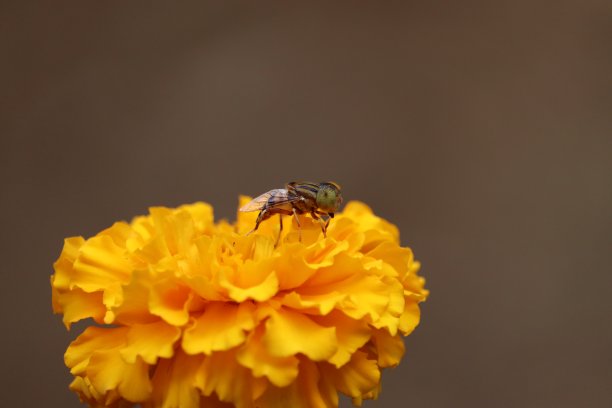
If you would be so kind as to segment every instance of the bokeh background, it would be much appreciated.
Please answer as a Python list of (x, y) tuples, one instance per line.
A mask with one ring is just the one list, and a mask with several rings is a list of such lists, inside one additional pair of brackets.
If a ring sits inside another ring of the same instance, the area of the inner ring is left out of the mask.
[(467, 1), (455, 2), (179, 2), (0, 2), (0, 133), (2, 282), (1, 286), (1, 406), (80, 407), (67, 386), (71, 378), (63, 363), (63, 351), (83, 326), (68, 332), (51, 310), (49, 277), (65, 236), (94, 234), (119, 219), (129, 219), (155, 205), (171, 206), (201, 200), (214, 204), (217, 217), (234, 219), (238, 194), (257, 194), (295, 179), (334, 180), (342, 184), (346, 198), (365, 201), (380, 215), (400, 226), (403, 244), (413, 247), (431, 292), (420, 327), (406, 340), (407, 352), (402, 365), (384, 374), (382, 396), (364, 407), (612, 407), (612, 3), (606, 0), (560, 1)]

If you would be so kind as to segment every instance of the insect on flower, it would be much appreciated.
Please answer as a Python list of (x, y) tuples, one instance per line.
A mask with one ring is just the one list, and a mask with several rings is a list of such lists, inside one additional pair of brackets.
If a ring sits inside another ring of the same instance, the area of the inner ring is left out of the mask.
[[(301, 226), (298, 215), (309, 213), (314, 219), (319, 221), (324, 237), (331, 218), (342, 202), (341, 190), (339, 185), (333, 182), (314, 183), (310, 182), (291, 182), (285, 185), (285, 189), (274, 189), (262, 194), (239, 209), (244, 212), (260, 211), (254, 228), (247, 235), (257, 230), (260, 223), (278, 213), (281, 227), (275, 244), (277, 247), (283, 227), (282, 215), (291, 215), (295, 217), (299, 232), (299, 238), (301, 242)], [(322, 217), (326, 217), (325, 221)]]

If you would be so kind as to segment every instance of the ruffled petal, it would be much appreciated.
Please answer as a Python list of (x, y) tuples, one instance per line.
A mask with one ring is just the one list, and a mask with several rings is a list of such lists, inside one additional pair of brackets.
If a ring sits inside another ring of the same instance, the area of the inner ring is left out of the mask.
[(203, 234), (207, 234), (212, 233), (214, 226), (214, 216), (213, 207), (206, 203), (200, 202), (196, 202), (198, 203), (183, 205), (177, 208), (178, 211), (186, 211), (191, 215), (195, 228), (197, 232)]
[(63, 322), (67, 329), (70, 329), (71, 324), (87, 318), (93, 318), (96, 322), (101, 322), (106, 312), (106, 309), (103, 304), (101, 292), (88, 293), (76, 288), (71, 291), (61, 292), (54, 293), (54, 301), (58, 306), (56, 313), (60, 312), (63, 313)]
[(308, 317), (302, 314), (282, 309), (272, 314), (266, 323), (266, 333), (263, 338), (264, 345), (272, 355), (280, 357), (286, 357), (301, 353), (307, 356), (314, 361), (326, 360), (335, 354), (338, 348), (336, 337), (336, 329), (333, 327), (324, 327), (316, 323)]
[(405, 307), (405, 303), (403, 287), (397, 280), (386, 277), (380, 279), (388, 286), (388, 298), (389, 300), (386, 308), (379, 319), (372, 321), (372, 327), (379, 328), (386, 327), (392, 335), (397, 334), (397, 331), (400, 324), (400, 317), (404, 311)]
[(392, 335), (386, 330), (381, 329), (372, 331), (372, 344), (375, 348), (376, 354), (378, 357), (378, 365), (383, 368), (386, 367), (394, 367), (398, 365), (404, 354), (405, 348), (402, 338), (396, 335)]
[(153, 394), (150, 402), (143, 405), (143, 408), (199, 408), (201, 405), (201, 397), (200, 392), (197, 388), (197, 380), (204, 356), (188, 356), (179, 349), (172, 359), (161, 359), (155, 369), (152, 380), (153, 388)]
[(321, 364), (322, 374), (331, 380), (339, 391), (351, 397), (360, 397), (377, 388), (380, 380), (380, 370), (375, 360), (368, 359), (366, 353), (357, 350), (352, 356), (351, 361), (338, 369), (329, 365)]
[(87, 292), (92, 292), (105, 289), (116, 282), (124, 284), (129, 283), (132, 266), (126, 255), (126, 250), (116, 245), (112, 238), (107, 235), (101, 235), (88, 239), (80, 248), (79, 255), (74, 264), (74, 269), (71, 275), (71, 287), (78, 287)]
[(85, 239), (82, 237), (65, 238), (63, 248), (59, 258), (53, 265), (55, 273), (52, 280), (52, 286), (57, 289), (69, 289), (74, 273), (74, 263), (78, 257), (80, 248), (85, 244)]
[(184, 326), (189, 320), (189, 302), (193, 299), (194, 295), (188, 286), (171, 276), (170, 277), (160, 278), (153, 284), (149, 296), (149, 309), (152, 314), (160, 317), (169, 324), (176, 326)]
[(317, 272), (318, 265), (306, 262), (301, 252), (302, 245), (298, 243), (289, 243), (285, 245), (285, 250), (275, 260), (273, 267), (274, 270), (283, 271), (291, 271), (291, 273), (283, 273), (278, 276), (280, 290), (286, 290), (296, 288), (300, 286), (310, 278)]
[(120, 355), (120, 350), (125, 345), (127, 338), (127, 328), (116, 328), (106, 329), (94, 327), (89, 327), (70, 346), (65, 355), (66, 364), (74, 375), (87, 377), (87, 382), (77, 382), (73, 387), (78, 387), (86, 398), (95, 398), (99, 401), (113, 402), (120, 397), (133, 402), (138, 402), (146, 400), (152, 390), (148, 375), (148, 366), (140, 359), (131, 364), (126, 362)]
[(374, 245), (387, 240), (395, 243), (399, 243), (399, 231), (396, 226), (373, 214), (372, 210), (364, 203), (357, 201), (352, 201), (347, 203), (344, 209), (338, 218), (346, 218), (358, 220), (358, 230), (365, 233), (364, 248), (374, 244)]
[(404, 310), (400, 317), (399, 322), (399, 330), (405, 335), (410, 334), (418, 325), (420, 321), (420, 309), (417, 303), (413, 301), (407, 300)]
[(243, 343), (246, 338), (246, 331), (252, 330), (255, 325), (254, 314), (255, 306), (251, 303), (243, 303), (239, 305), (229, 303), (215, 302), (208, 305), (205, 310), (199, 317), (195, 318), (183, 334), (182, 347), (185, 352), (189, 354), (197, 354), (199, 353), (210, 354), (214, 351), (227, 350)]
[(137, 324), (131, 327), (127, 334), (127, 345), (121, 351), (121, 355), (127, 363), (135, 363), (138, 358), (151, 365), (155, 364), (159, 358), (170, 358), (174, 353), (174, 343), (181, 337), (181, 330), (162, 321), (155, 322), (157, 323), (141, 324)]
[(130, 325), (134, 324), (151, 323), (156, 321), (160, 318), (152, 314), (149, 308), (149, 299), (152, 284), (149, 272), (145, 271), (134, 271), (130, 284), (121, 287), (121, 299), (117, 301), (117, 305), (111, 308), (114, 318), (113, 322), (117, 323)]
[(360, 348), (367, 343), (371, 335), (371, 329), (367, 323), (363, 321), (352, 319), (337, 310), (326, 316), (313, 316), (312, 319), (323, 326), (328, 327), (334, 327), (336, 330), (336, 337), (338, 348), (335, 354), (326, 360), (338, 368), (350, 361), (352, 355)]
[(71, 369), (71, 373), (75, 375), (80, 375), (84, 373), (94, 352), (101, 350), (113, 349), (125, 345), (128, 328), (111, 328), (89, 327), (76, 339), (72, 342), (65, 353), (64, 358), (67, 367)]
[(96, 391), (103, 394), (116, 389), (119, 395), (125, 399), (132, 402), (140, 402), (145, 400), (149, 397), (152, 390), (152, 386), (148, 374), (149, 366), (139, 359), (132, 364), (127, 363), (121, 358), (118, 348), (105, 351), (98, 351), (93, 354), (87, 368), (86, 373)]
[(206, 356), (198, 377), (198, 386), (204, 395), (209, 396), (215, 393), (221, 401), (235, 404), (236, 408), (253, 408), (253, 401), (260, 397), (267, 387), (267, 382), (263, 379), (254, 378), (251, 373), (250, 370), (238, 364), (236, 357), (236, 349), (227, 351), (215, 352), (210, 356)]
[(325, 408), (338, 406), (338, 397), (337, 392), (333, 385), (325, 375), (321, 375), (319, 371), (318, 365), (306, 359), (300, 359), (299, 371), (299, 375), (297, 379), (287, 387), (268, 387), (265, 393), (256, 401), (256, 406), (268, 408)]
[(249, 287), (241, 287), (222, 277), (220, 280), (220, 284), (223, 288), (227, 289), (229, 297), (234, 301), (238, 302), (242, 302), (248, 299), (252, 299), (259, 302), (265, 301), (271, 298), (278, 290), (278, 280), (276, 274), (272, 271), (267, 274), (264, 280), (259, 283)]
[(264, 333), (264, 326), (259, 326), (257, 330), (252, 333), (244, 347), (240, 348), (237, 353), (237, 361), (242, 365), (250, 369), (255, 377), (261, 377), (265, 376), (272, 384), (278, 387), (285, 387), (294, 381), (298, 374), (298, 367), (299, 361), (295, 356), (279, 357), (272, 355), (265, 346), (262, 340)]

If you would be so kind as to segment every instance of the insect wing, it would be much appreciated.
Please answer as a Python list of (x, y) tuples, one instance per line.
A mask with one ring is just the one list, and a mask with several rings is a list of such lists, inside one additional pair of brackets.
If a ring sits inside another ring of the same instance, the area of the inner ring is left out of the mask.
[(299, 200), (299, 198), (284, 189), (275, 189), (267, 192), (257, 197), (239, 209), (239, 211), (244, 212), (258, 211), (262, 209), (266, 206), (270, 208), (276, 207), (284, 204), (293, 202)]

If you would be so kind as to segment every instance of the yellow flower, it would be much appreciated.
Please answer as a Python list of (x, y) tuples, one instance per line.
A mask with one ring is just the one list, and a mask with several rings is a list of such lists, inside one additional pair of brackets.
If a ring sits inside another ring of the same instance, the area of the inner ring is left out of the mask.
[(401, 336), (407, 335), (419, 324), (419, 304), (428, 297), (410, 249), (400, 247), (398, 228), (373, 214), (363, 203), (351, 202), (331, 223), (325, 239), (318, 224), (307, 217), (302, 218), (302, 242), (298, 240), (297, 225), (286, 226), (279, 246), (274, 248), (279, 222), (265, 221), (256, 234), (245, 235), (254, 225), (256, 213), (239, 213), (237, 223), (214, 222), (212, 208), (203, 202), (176, 208), (151, 208), (149, 215), (135, 218), (131, 223), (119, 222), (88, 240), (79, 237), (67, 238), (51, 279), (54, 313), (62, 313), (65, 326), (90, 317), (99, 325), (88, 327), (66, 350), (65, 361), (75, 378), (69, 387), (91, 406), (194, 407), (297, 408), (338, 407), (338, 391), (352, 398), (355, 405), (378, 395), (382, 368), (398, 365), (405, 349)]

